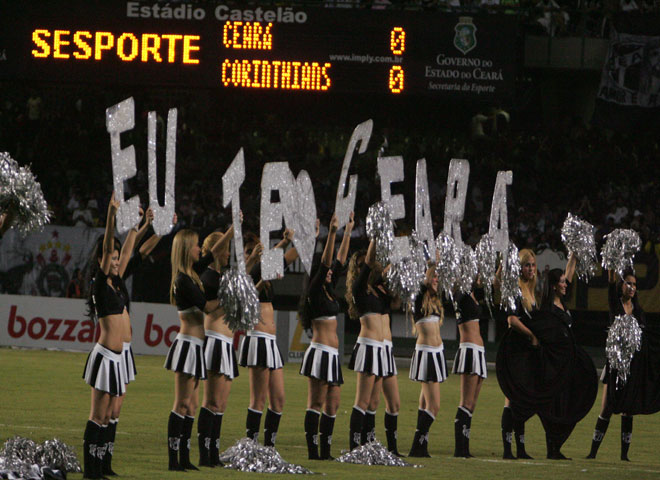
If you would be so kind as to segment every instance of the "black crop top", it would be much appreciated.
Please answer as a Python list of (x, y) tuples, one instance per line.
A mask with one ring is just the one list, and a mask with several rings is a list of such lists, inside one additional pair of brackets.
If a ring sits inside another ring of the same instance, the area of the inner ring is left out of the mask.
[(515, 316), (519, 318), (524, 324), (524, 318), (529, 318), (532, 311), (536, 311), (539, 309), (536, 303), (532, 305), (532, 308), (530, 312), (527, 312), (524, 308), (522, 302), (522, 297), (518, 297), (516, 300), (515, 309), (513, 310), (507, 308), (507, 316)]
[[(274, 299), (274, 290), (271, 281), (263, 281), (263, 287), (259, 292), (259, 299), (260, 303), (272, 303)], [(261, 279), (261, 264), (254, 267), (253, 273), (251, 273), (251, 276), (255, 285), (256, 286)]]
[(459, 325), (472, 320), (479, 320), (481, 316), (482, 310), (480, 304), (469, 294), (459, 294), (456, 304), (457, 305), (456, 312), (456, 320)]
[[(611, 324), (614, 320), (616, 316), (625, 315), (626, 313), (622, 302), (617, 292), (616, 283), (609, 283), (608, 290), (609, 318)], [(646, 321), (645, 314), (638, 302), (633, 301), (633, 314), (641, 328), (646, 327)]]
[(570, 311), (564, 306), (564, 309), (561, 308), (554, 304), (550, 308), (551, 313), (557, 317), (569, 327), (572, 327), (573, 321)]
[[(174, 283), (174, 299), (178, 311), (182, 311), (187, 310), (193, 307), (197, 307), (202, 312), (206, 303), (206, 299), (204, 291), (193, 281), (191, 277), (183, 273), (179, 272)], [(209, 253), (193, 265), (193, 269), (199, 274), (205, 270), (210, 265), (213, 260), (213, 256)]]
[(108, 276), (99, 268), (94, 279), (92, 290), (95, 307), (98, 318), (102, 318), (111, 315), (122, 314), (125, 308), (128, 310), (130, 303), (128, 293), (124, 282), (119, 276), (110, 276), (112, 284), (112, 286), (107, 283)]
[(211, 301), (217, 299), (218, 297), (219, 282), (221, 274), (212, 268), (208, 268), (200, 275), (200, 279), (204, 288), (204, 293), (206, 301)]
[(364, 263), (361, 268), (357, 279), (353, 285), (352, 293), (358, 314), (361, 316), (367, 313), (375, 313), (382, 314), (383, 310), (382, 297), (381, 295), (370, 292), (368, 288), (368, 279), (372, 269), (365, 263)]
[(321, 263), (316, 273), (310, 282), (308, 292), (307, 299), (309, 311), (309, 318), (313, 319), (321, 317), (329, 317), (336, 316), (340, 311), (340, 307), (334, 289), (338, 277), (342, 267), (341, 263), (336, 259), (331, 266), (333, 272), (330, 284), (325, 283), (325, 279), (330, 268)]
[(433, 315), (438, 316), (442, 316), (442, 311), (435, 311), (424, 313), (422, 308), (424, 300), (424, 297), (428, 290), (427, 285), (423, 284), (422, 285), (419, 292), (415, 298), (415, 305), (414, 318), (415, 322), (416, 322), (422, 319)]

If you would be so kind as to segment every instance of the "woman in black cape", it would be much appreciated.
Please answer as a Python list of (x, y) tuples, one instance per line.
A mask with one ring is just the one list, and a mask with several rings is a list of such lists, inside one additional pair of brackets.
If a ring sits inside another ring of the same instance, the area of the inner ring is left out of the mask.
[[(577, 422), (587, 414), (593, 404), (597, 393), (597, 379), (595, 369), (589, 357), (575, 342), (568, 321), (570, 315), (561, 301), (566, 289), (560, 286), (560, 280), (566, 276), (559, 270), (553, 274), (558, 280), (548, 280), (544, 297), (545, 308), (533, 312), (521, 320), (537, 341), (533, 342), (526, 336), (511, 328), (503, 337), (498, 353), (496, 367), (498, 381), (502, 390), (515, 408), (514, 416), (527, 419), (535, 414), (539, 415), (545, 428), (548, 447), (548, 458), (558, 459), (563, 458), (559, 450)], [(566, 271), (571, 277), (574, 270), (574, 261), (570, 261)]]

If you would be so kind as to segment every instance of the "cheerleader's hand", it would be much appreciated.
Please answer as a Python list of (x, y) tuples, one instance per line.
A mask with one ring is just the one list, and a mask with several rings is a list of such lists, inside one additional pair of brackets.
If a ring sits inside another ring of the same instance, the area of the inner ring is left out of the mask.
[(355, 212), (351, 211), (349, 216), (349, 220), (347, 223), (345, 228), (352, 231), (352, 228), (353, 230), (355, 224), (354, 217), (354, 213)]
[(263, 246), (261, 242), (260, 242), (256, 244), (253, 250), (251, 255), (260, 258), (263, 252)]
[(146, 212), (145, 218), (146, 224), (150, 224), (153, 222), (154, 216), (153, 210), (150, 208), (148, 208)]
[(293, 240), (295, 231), (292, 229), (286, 228), (283, 235), (284, 240), (285, 240), (289, 243)]
[(315, 224), (315, 238), (318, 238), (320, 231), (320, 219), (317, 218)]
[(537, 337), (533, 334), (531, 334), (530, 341), (532, 347), (539, 347), (539, 341)]
[(239, 223), (242, 224), (244, 219), (242, 210), (239, 210)]
[(333, 215), (330, 222), (330, 227), (329, 229), (331, 233), (335, 233), (337, 231), (339, 223), (337, 218), (335, 214), (333, 214)]
[(113, 190), (108, 206), (108, 211), (113, 214), (117, 212), (120, 204), (118, 200), (117, 200), (115, 196), (115, 192)]
[(174, 213), (172, 221), (173, 225), (176, 225), (178, 222), (178, 217), (176, 213)]

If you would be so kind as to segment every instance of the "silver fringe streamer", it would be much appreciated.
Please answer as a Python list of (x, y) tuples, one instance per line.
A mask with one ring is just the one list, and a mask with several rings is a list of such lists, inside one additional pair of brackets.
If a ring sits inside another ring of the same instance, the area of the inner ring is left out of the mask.
[(349, 179), (348, 191), (345, 196), (346, 188), (346, 182), (352, 158), (358, 144), (359, 143), (358, 153), (362, 154), (366, 151), (372, 132), (374, 122), (370, 119), (358, 125), (357, 125), (352, 134), (345, 154), (336, 195), (335, 212), (339, 223), (337, 228), (341, 228), (347, 224), (350, 218), (350, 214), (354, 209), (356, 198), (356, 193), (358, 178), (357, 174), (351, 175)]
[(379, 201), (369, 208), (366, 220), (366, 232), (369, 239), (376, 241), (376, 259), (380, 264), (384, 266), (388, 264), (394, 248), (394, 239), (393, 222), (388, 205), (384, 201)]
[(514, 244), (510, 242), (503, 258), (503, 263), (501, 283), (501, 293), (500, 306), (510, 311), (514, 311), (516, 306), (516, 300), (522, 297), (522, 293), (519, 284), (519, 279), (521, 272), (521, 268), (518, 249)]
[(251, 439), (246, 437), (239, 440), (231, 447), (220, 455), (220, 460), (225, 464), (225, 468), (234, 469), (244, 472), (267, 473), (294, 474), (312, 474), (315, 473), (302, 466), (286, 462), (277, 451), (274, 447), (266, 447)]
[(489, 233), (482, 236), (475, 249), (476, 260), (478, 270), (484, 290), (485, 296), (485, 300), (490, 309), (494, 304), (493, 297), (493, 287), (497, 266), (497, 253), (494, 248), (493, 239)]
[(453, 303), (453, 294), (459, 274), (460, 256), (461, 252), (456, 246), (454, 239), (443, 231), (436, 237), (436, 247), (438, 251), (438, 256), (436, 268), (436, 272), (438, 276), (439, 283), (447, 296)]
[(71, 473), (82, 472), (81, 467), (73, 448), (67, 445), (58, 439), (47, 440), (40, 444), (23, 437), (17, 436), (7, 440), (0, 452), (0, 478), (16, 478), (39, 479), (43, 478), (42, 469), (46, 468), (55, 469)]
[(568, 251), (576, 256), (577, 263), (576, 270), (579, 278), (585, 282), (595, 275), (597, 267), (597, 251), (594, 236), (594, 226), (569, 212), (561, 230), (561, 238)]
[(604, 269), (616, 271), (622, 278), (624, 273), (628, 268), (634, 272), (633, 260), (635, 253), (639, 251), (641, 247), (641, 240), (638, 233), (631, 229), (616, 229), (609, 234), (605, 236), (606, 240), (601, 250), (602, 266)]
[(475, 251), (468, 245), (464, 244), (460, 247), (458, 247), (460, 253), (459, 258), (459, 266), (457, 282), (458, 291), (464, 294), (469, 295), (473, 288), (474, 281), (478, 273), (477, 258)]
[(398, 296), (406, 306), (409, 306), (414, 312), (414, 300), (418, 293), (425, 278), (426, 264), (428, 257), (428, 252), (424, 243), (419, 237), (416, 231), (413, 231), (410, 237), (411, 248), (409, 250), (409, 254), (405, 256), (398, 261), (390, 265), (385, 278), (388, 285), (388, 290)]
[(11, 209), (14, 213), (13, 226), (24, 236), (31, 232), (42, 230), (45, 224), (49, 223), (51, 215), (44, 197), (40, 184), (32, 173), (29, 167), (20, 167), (16, 161), (6, 152), (0, 152), (0, 213), (5, 213)]
[(244, 273), (239, 272), (237, 268), (231, 268), (223, 273), (220, 279), (218, 293), (218, 297), (221, 306), (225, 312), (225, 322), (232, 331), (239, 330), (250, 330), (258, 324), (261, 312), (257, 290), (250, 276)]
[(608, 331), (606, 343), (606, 355), (611, 368), (617, 370), (617, 385), (621, 384), (625, 384), (630, 373), (630, 367), (634, 354), (641, 349), (642, 335), (642, 331), (637, 320), (633, 315), (617, 315)]
[(411, 464), (390, 452), (378, 441), (374, 441), (358, 447), (340, 456), (336, 461), (343, 463), (359, 464), (364, 465), (372, 465), (398, 467), (408, 467), (419, 468), (424, 466)]

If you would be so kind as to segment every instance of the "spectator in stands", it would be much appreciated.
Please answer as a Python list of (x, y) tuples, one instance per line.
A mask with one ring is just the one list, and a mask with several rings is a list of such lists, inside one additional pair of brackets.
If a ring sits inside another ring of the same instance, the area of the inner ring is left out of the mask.
[(542, 15), (537, 18), (537, 22), (542, 26), (550, 36), (554, 36), (564, 34), (570, 18), (569, 14), (561, 9), (558, 3), (554, 0), (541, 0), (536, 4), (536, 8), (542, 10)]
[(84, 281), (82, 272), (80, 268), (75, 268), (72, 278), (67, 287), (66, 294), (66, 298), (82, 298), (85, 296), (84, 287)]

